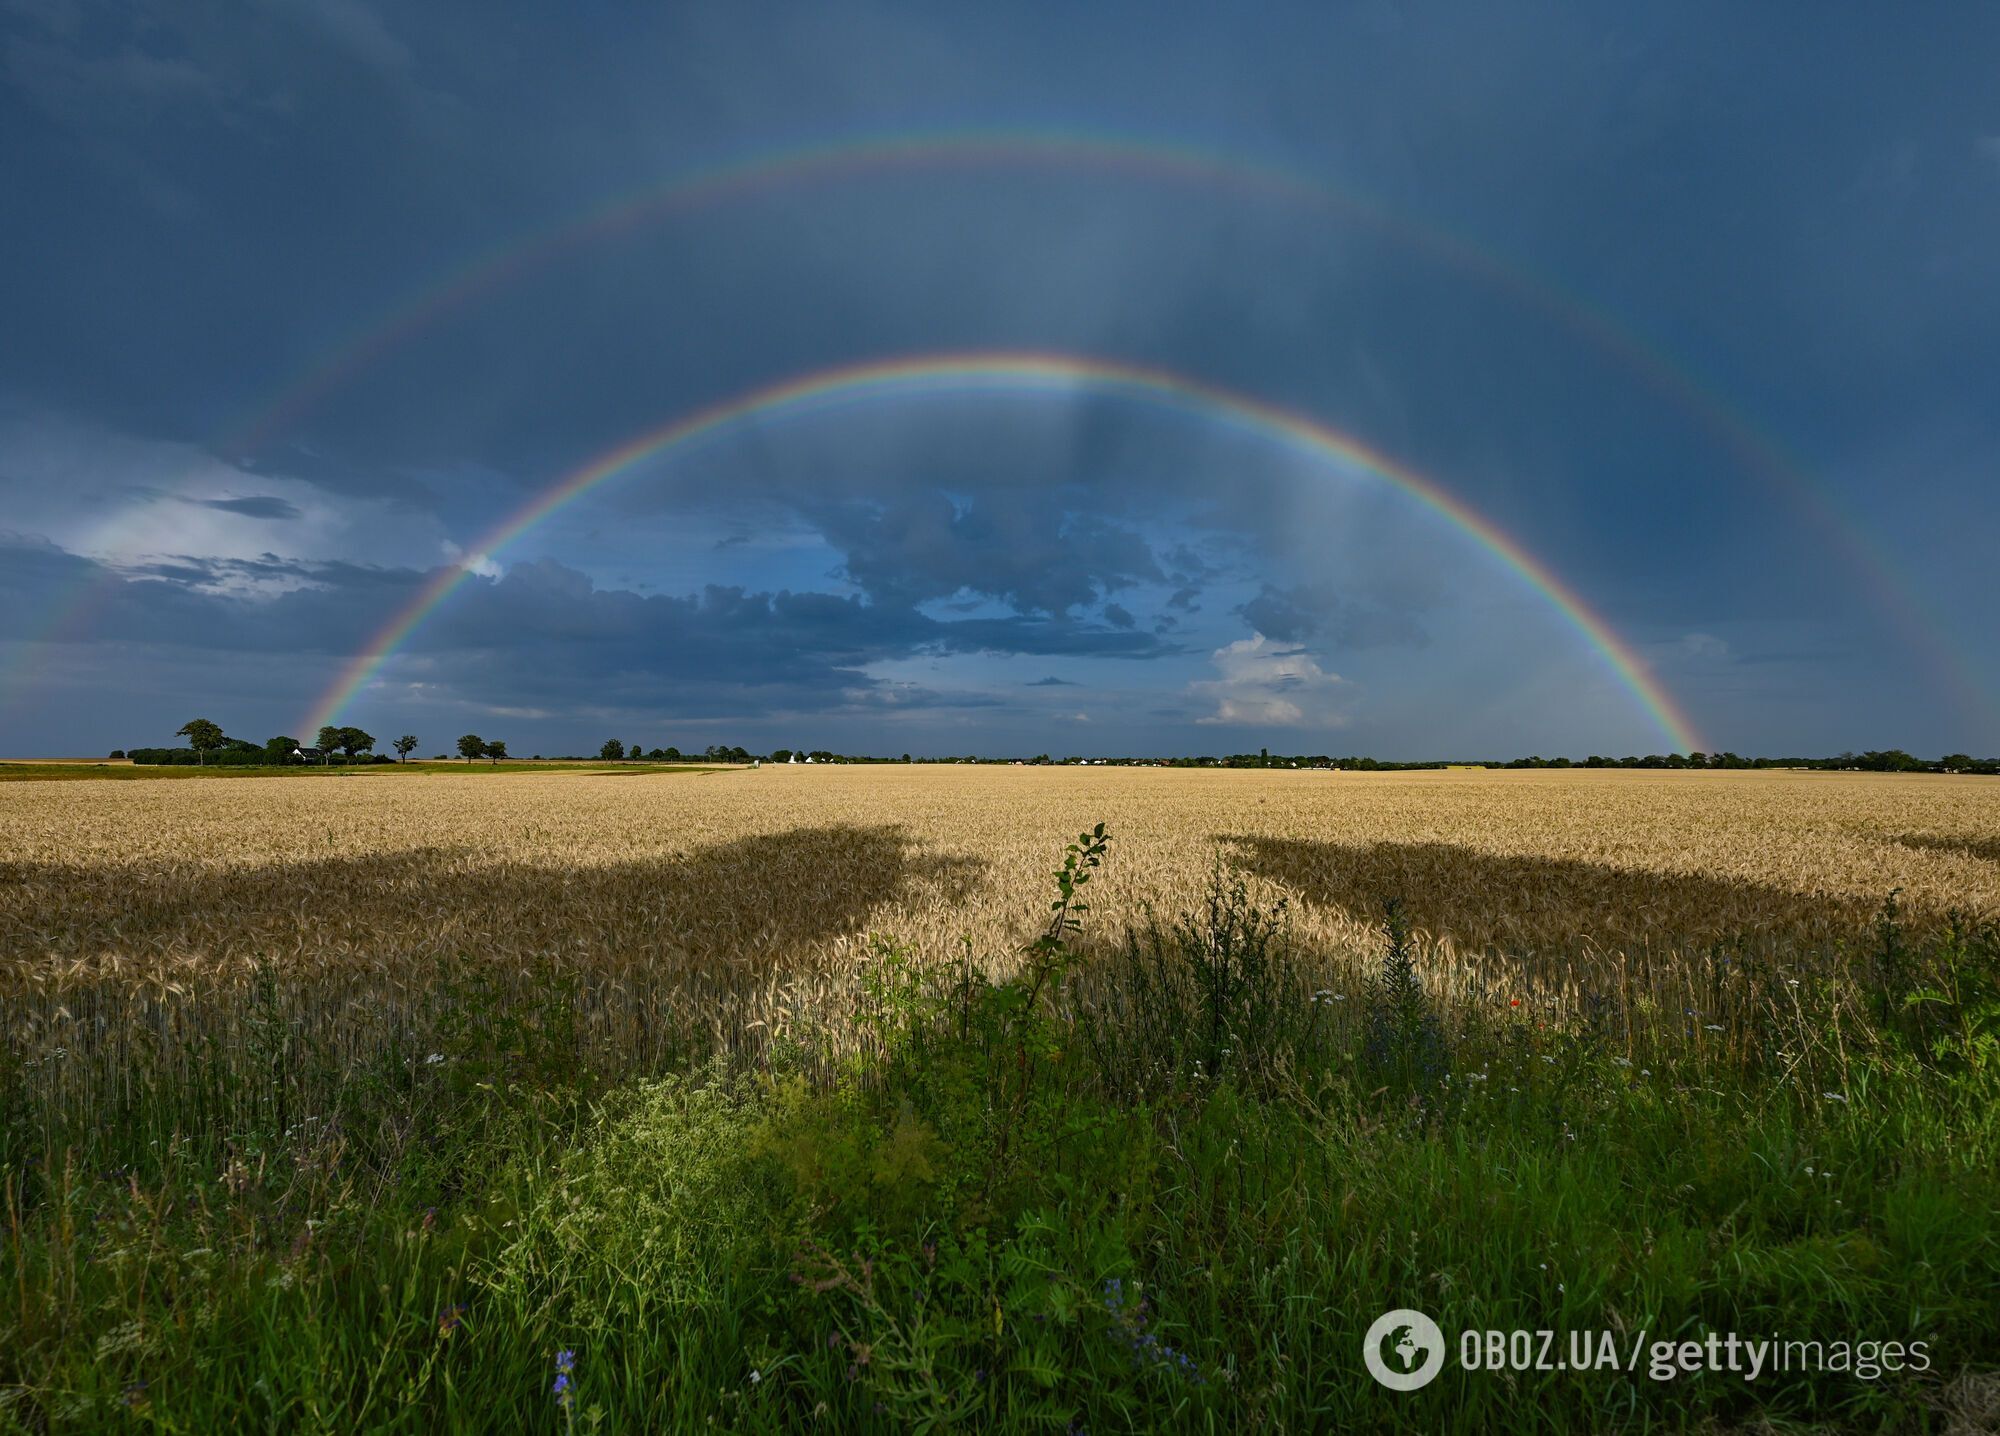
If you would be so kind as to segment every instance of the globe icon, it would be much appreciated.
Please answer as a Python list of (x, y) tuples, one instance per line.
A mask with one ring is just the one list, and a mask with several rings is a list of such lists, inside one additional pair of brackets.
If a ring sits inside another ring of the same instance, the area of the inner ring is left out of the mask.
[(1443, 1364), (1445, 1342), (1438, 1323), (1422, 1312), (1402, 1307), (1383, 1314), (1370, 1326), (1363, 1343), (1364, 1363), (1378, 1382), (1396, 1391), (1413, 1391), (1434, 1380)]

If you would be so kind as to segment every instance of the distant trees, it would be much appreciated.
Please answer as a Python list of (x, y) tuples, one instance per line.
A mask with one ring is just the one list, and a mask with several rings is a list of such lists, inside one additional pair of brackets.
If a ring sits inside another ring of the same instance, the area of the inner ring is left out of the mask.
[(372, 750), (376, 741), (374, 737), (358, 727), (344, 726), (337, 730), (336, 743), (350, 763), (360, 753)]
[(415, 735), (405, 734), (394, 740), (393, 747), (399, 756), (399, 761), (407, 763), (409, 754), (418, 746), (419, 740)]
[(112, 761), (123, 760), (127, 756), (125, 750), (121, 749), (113, 749), (108, 755), (108, 760)]
[(622, 760), (625, 755), (625, 746), (621, 741), (614, 738), (606, 741), (602, 746), (599, 755), (600, 759), (608, 761)]
[(504, 740), (489, 740), (484, 745), (484, 754), (495, 764), (507, 757), (506, 744)]
[(457, 750), (460, 756), (468, 761), (485, 754), (486, 743), (479, 735), (470, 733), (460, 737), (457, 741)]
[(225, 735), (219, 725), (204, 718), (197, 718), (188, 722), (178, 729), (176, 735), (187, 738), (190, 746), (196, 753), (198, 764), (204, 763), (206, 754), (223, 746)]
[(323, 764), (329, 762), (331, 753), (339, 746), (340, 728), (329, 724), (319, 728), (316, 738), (316, 746), (322, 758)]
[(264, 745), (263, 758), (268, 765), (279, 766), (288, 763), (299, 747), (298, 739), (287, 735), (277, 735), (268, 739)]

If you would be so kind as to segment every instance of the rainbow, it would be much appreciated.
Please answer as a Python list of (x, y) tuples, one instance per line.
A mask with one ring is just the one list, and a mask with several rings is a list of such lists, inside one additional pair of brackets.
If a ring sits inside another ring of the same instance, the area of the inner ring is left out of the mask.
[(1733, 464), (1764, 481), (1838, 553), (1913, 653), (1921, 654), (1967, 714), (2000, 720), (1992, 695), (1961, 653), (1944, 640), (1950, 625), (1924, 605), (1860, 526), (1817, 489), (1802, 463), (1781, 444), (1737, 415), (1713, 387), (1601, 306), (1592, 305), (1530, 269), (1449, 232), (1403, 215), (1377, 199), (1280, 164), (1194, 145), (1072, 130), (987, 129), (878, 133), (755, 153), (632, 190), (486, 251), (432, 279), (331, 348), (299, 378), (216, 447), (225, 455), (252, 455), (372, 365), (477, 300), (580, 248), (673, 217), (788, 186), (882, 173), (963, 168), (1084, 169), (1172, 183), (1202, 184), (1323, 213), (1375, 232), (1492, 288), (1613, 361), (1694, 422)]
[[(439, 273), (349, 332), (257, 411), (240, 419), (211, 447), (219, 453), (246, 461), (379, 361), (488, 295), (585, 246), (704, 208), (796, 185), (880, 174), (968, 168), (1077, 169), (1172, 183), (1201, 184), (1324, 213), (1374, 232), (1495, 289), (1618, 365), (1690, 419), (1734, 465), (1768, 484), (1840, 557), (1878, 609), (1890, 618), (1907, 651), (1921, 656), (1969, 717), (2000, 721), (2000, 712), (1981, 678), (1946, 640), (1950, 625), (1925, 607), (1860, 526), (1817, 489), (1800, 461), (1733, 411), (1710, 384), (1610, 314), (1525, 267), (1365, 196), (1284, 166), (1203, 147), (1071, 130), (988, 129), (878, 133), (757, 152), (632, 190), (489, 249)], [(55, 602), (39, 637), (22, 644), (12, 663), (0, 668), (0, 707), (19, 696), (20, 680), (38, 649), (86, 628), (117, 579), (102, 576), (68, 601)]]
[[(1364, 471), (1390, 483), (1473, 538), (1544, 597), (1592, 645), (1675, 749), (1690, 751), (1703, 747), (1690, 720), (1630, 646), (1568, 586), (1508, 534), (1432, 481), (1353, 438), (1308, 417), (1169, 371), (1068, 354), (977, 352), (924, 355), (849, 365), (793, 378), (711, 405), (638, 434), (559, 478), (481, 537), (467, 552), (472, 559), (497, 553), (573, 500), (645, 461), (681, 453), (757, 422), (826, 411), (866, 400), (974, 392), (1101, 392), (1157, 404), (1274, 441), (1346, 469)], [(345, 667), (302, 722), (306, 734), (335, 719), (412, 634), (470, 574), (471, 568), (457, 564), (438, 570)]]

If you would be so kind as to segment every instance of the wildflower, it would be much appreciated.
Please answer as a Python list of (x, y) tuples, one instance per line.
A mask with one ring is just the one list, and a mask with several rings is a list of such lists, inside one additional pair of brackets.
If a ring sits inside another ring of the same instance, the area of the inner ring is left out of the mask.
[(1518, 998), (1512, 998), (1509, 1003), (1510, 1008), (1517, 1008), (1521, 1006), (1521, 1000)]
[(1821, 1094), (1825, 1100), (1836, 1101), (1844, 1103), (1848, 1100), (1845, 1094), (1837, 1092), (1828, 1091)]
[(442, 1053), (432, 1052), (425, 1059), (426, 1065), (435, 1066), (444, 1063), (446, 1059)]
[(441, 1338), (448, 1337), (463, 1325), (466, 1308), (463, 1304), (454, 1304), (443, 1309), (438, 1316), (438, 1334)]
[(551, 1389), (559, 1407), (567, 1414), (573, 1403), (572, 1377), (575, 1364), (575, 1352), (571, 1349), (562, 1349), (555, 1356), (556, 1376)]
[(1723, 1026), (1719, 1024), (1707, 1024), (1705, 1030), (1712, 1032), (1721, 1032), (1725, 1030)]
[(753, 1369), (750, 1373), (748, 1378), (751, 1384), (756, 1384), (762, 1381), (761, 1369)]

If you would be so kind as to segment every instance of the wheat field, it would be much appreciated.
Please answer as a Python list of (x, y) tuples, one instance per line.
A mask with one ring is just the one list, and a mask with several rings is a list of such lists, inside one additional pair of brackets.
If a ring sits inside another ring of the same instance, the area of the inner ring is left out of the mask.
[(1655, 964), (1735, 938), (1775, 951), (1831, 941), (1861, 929), (1893, 888), (1913, 915), (2000, 911), (2000, 786), (1979, 777), (1587, 771), (1358, 773), (964, 766), (835, 766), (689, 773), (427, 774), (171, 783), (72, 782), (0, 786), (0, 984), (13, 993), (89, 987), (199, 988), (268, 961), (295, 977), (364, 969), (409, 981), (446, 958), (515, 967), (530, 961), (781, 998), (788, 987), (835, 981), (878, 934), (934, 955), (971, 947), (983, 963), (1003, 965), (1039, 917), (1031, 901), (1066, 836), (1102, 820), (1116, 837), (1091, 918), (1101, 936), (1198, 895), (1218, 858), (1288, 904), (1296, 942), (1334, 962), (1367, 952), (1384, 899), (1400, 896), (1450, 974), (1493, 962), (1532, 965), (1556, 979), (1604, 962)]

